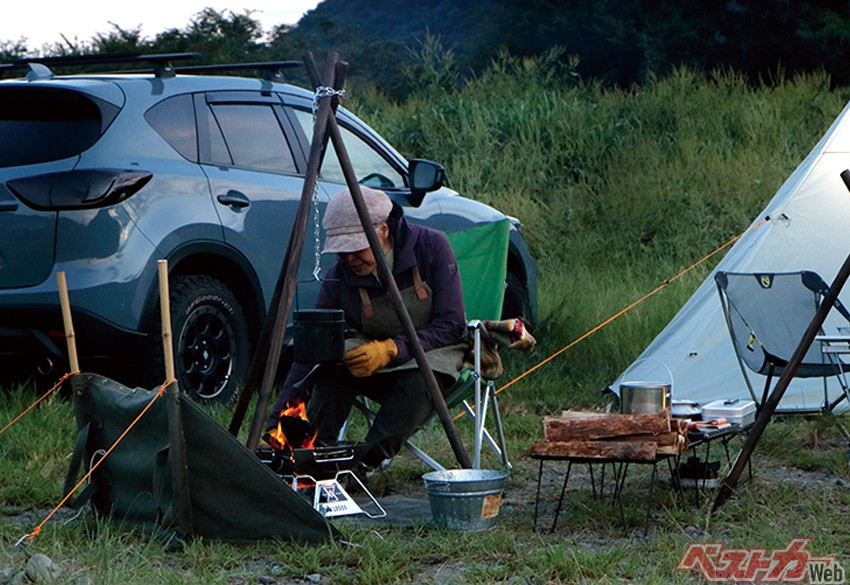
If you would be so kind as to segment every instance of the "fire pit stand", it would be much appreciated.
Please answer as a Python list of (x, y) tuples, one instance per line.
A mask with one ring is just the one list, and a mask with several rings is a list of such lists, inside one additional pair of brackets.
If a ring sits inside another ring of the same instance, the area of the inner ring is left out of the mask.
[[(285, 477), (295, 491), (310, 499), (311, 494), (313, 508), (327, 518), (363, 513), (371, 519), (386, 517), (386, 511), (356, 475), (352, 471), (344, 470), (336, 473), (333, 479), (317, 480), (308, 475), (297, 475)], [(358, 486), (368, 498), (374, 508), (373, 514), (367, 511), (357, 502), (353, 499), (344, 485), (351, 487), (353, 485)]]
[[(371, 519), (386, 517), (386, 512), (373, 495), (351, 469), (356, 465), (370, 445), (362, 443), (344, 443), (339, 445), (318, 447), (313, 449), (296, 449), (286, 452), (266, 447), (259, 447), (256, 453), (259, 459), (297, 492), (311, 502), (313, 508), (328, 518), (362, 513)], [(359, 488), (368, 498), (373, 508), (373, 512), (366, 511), (351, 496), (345, 486)]]

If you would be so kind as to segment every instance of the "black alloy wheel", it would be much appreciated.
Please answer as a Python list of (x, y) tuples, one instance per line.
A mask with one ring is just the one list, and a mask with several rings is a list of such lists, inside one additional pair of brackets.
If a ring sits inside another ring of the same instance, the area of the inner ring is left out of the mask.
[(234, 399), (245, 378), (249, 363), (249, 336), (243, 311), (232, 292), (220, 281), (208, 275), (175, 276), (171, 287), (172, 329), (174, 333), (176, 376), (180, 389), (200, 402), (228, 403)]

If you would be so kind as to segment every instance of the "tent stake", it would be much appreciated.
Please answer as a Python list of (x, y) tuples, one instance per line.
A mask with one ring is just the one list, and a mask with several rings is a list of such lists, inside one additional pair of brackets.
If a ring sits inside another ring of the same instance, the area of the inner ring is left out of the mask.
[(175, 378), (175, 370), (170, 312), (170, 305), (168, 275), (168, 267), (167, 260), (161, 259), (158, 263), (159, 291), (160, 295), (161, 332), (163, 345), (166, 382)]
[[(801, 364), (806, 353), (814, 341), (834, 303), (850, 275), (850, 255), (848, 255), (822, 301), (800, 342), (770, 395), (762, 406), (735, 464), (719, 490), (710, 510), (715, 511), (732, 495), (740, 477), (746, 467), (757, 444), (786, 390)], [(841, 178), (850, 191), (850, 170), (846, 170), (841, 173)]]

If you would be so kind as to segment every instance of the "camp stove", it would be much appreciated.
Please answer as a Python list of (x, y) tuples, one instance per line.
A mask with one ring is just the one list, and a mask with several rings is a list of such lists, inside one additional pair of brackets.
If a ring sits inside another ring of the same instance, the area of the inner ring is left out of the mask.
[[(360, 443), (341, 442), (333, 445), (325, 445), (313, 448), (301, 448), (282, 450), (263, 447), (256, 452), (260, 460), (296, 491), (312, 503), (314, 509), (328, 518), (362, 513), (371, 518), (378, 518), (386, 516), (386, 512), (356, 474), (351, 471), (369, 448), (369, 443)], [(373, 512), (367, 512), (352, 498), (346, 486), (350, 489), (353, 487), (362, 490), (372, 504)]]

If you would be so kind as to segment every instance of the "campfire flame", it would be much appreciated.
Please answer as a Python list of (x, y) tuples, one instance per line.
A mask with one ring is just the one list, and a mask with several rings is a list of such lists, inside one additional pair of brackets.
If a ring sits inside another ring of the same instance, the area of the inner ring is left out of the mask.
[[(270, 429), (264, 438), (274, 449), (288, 451), (295, 449), (314, 449), (317, 431), (310, 425), (307, 416), (305, 403), (296, 399), (286, 405), (280, 413), (279, 421), (276, 428)], [(289, 440), (284, 430), (284, 423), (287, 419), (291, 422), (302, 421), (307, 424), (289, 425), (292, 436)], [(293, 426), (305, 432), (293, 432)]]

